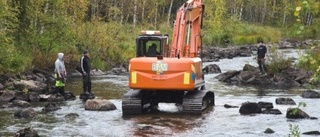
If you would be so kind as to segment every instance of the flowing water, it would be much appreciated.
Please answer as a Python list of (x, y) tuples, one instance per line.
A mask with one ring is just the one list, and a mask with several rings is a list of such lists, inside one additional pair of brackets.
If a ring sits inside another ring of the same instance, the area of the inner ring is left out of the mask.
[[(68, 101), (60, 104), (61, 108), (57, 111), (46, 114), (41, 113), (42, 106), (34, 108), (38, 112), (38, 116), (32, 120), (13, 119), (13, 114), (16, 109), (10, 109), (0, 110), (1, 117), (0, 120), (0, 136), (12, 136), (19, 130), (26, 127), (33, 127), (42, 136), (72, 136), (95, 137), (101, 136), (108, 137), (149, 136), (157, 136), (196, 137), (200, 136), (211, 137), (253, 137), (264, 136), (268, 137), (281, 136), (286, 136), (290, 133), (289, 124), (298, 125), (301, 132), (320, 130), (320, 124), (319, 120), (311, 120), (307, 119), (295, 120), (289, 120), (284, 116), (288, 107), (296, 107), (298, 106), (276, 105), (274, 100), (278, 97), (289, 97), (297, 102), (304, 102), (308, 105), (302, 109), (311, 116), (319, 118), (320, 110), (320, 103), (319, 99), (305, 99), (300, 97), (301, 89), (284, 90), (266, 89), (261, 89), (253, 87), (244, 87), (234, 86), (219, 82), (214, 77), (218, 74), (209, 74), (205, 76), (207, 89), (215, 92), (215, 106), (211, 108), (201, 116), (189, 115), (180, 113), (180, 107), (173, 104), (160, 103), (159, 106), (161, 111), (132, 117), (122, 117), (121, 102), (121, 97), (128, 89), (128, 76), (107, 75), (93, 78), (93, 91), (98, 98), (108, 99), (116, 105), (117, 110), (111, 111), (85, 111), (84, 104), (79, 98), (73, 101)], [(263, 101), (272, 102), (275, 108), (280, 110), (283, 114), (279, 115), (258, 114), (242, 116), (239, 112), (239, 108), (224, 108), (224, 104), (228, 104), (238, 106), (247, 101), (254, 102)], [(245, 63), (257, 65), (251, 56), (231, 59), (223, 59), (218, 62), (204, 63), (204, 65), (213, 64), (218, 64), (223, 72), (230, 70), (241, 70)], [(81, 92), (81, 79), (69, 79), (67, 85), (66, 89), (78, 96)], [(262, 133), (268, 128), (270, 128), (276, 132), (272, 134)], [(79, 115), (78, 117), (65, 117), (71, 113), (75, 113)], [(296, 52), (291, 51), (286, 55), (293, 56), (297, 56)]]

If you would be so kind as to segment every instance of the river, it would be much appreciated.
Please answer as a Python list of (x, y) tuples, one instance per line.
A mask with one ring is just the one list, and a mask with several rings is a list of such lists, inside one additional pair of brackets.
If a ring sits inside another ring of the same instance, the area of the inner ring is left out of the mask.
[[(311, 120), (307, 119), (295, 120), (290, 120), (285, 117), (287, 108), (297, 106), (275, 105), (275, 99), (279, 97), (288, 97), (293, 99), (296, 103), (305, 102), (308, 106), (301, 108), (311, 116), (319, 118), (320, 110), (320, 104), (318, 99), (307, 99), (300, 97), (301, 89), (282, 90), (270, 89), (261, 89), (253, 87), (243, 87), (227, 85), (218, 81), (214, 78), (217, 74), (209, 74), (205, 76), (207, 89), (215, 92), (215, 106), (210, 109), (200, 116), (184, 114), (180, 113), (180, 107), (173, 104), (159, 103), (160, 112), (146, 114), (126, 118), (122, 117), (121, 102), (121, 97), (128, 89), (128, 76), (107, 75), (93, 78), (93, 91), (98, 98), (108, 99), (116, 105), (117, 110), (111, 111), (86, 111), (84, 108), (84, 103), (79, 99), (62, 103), (59, 110), (46, 114), (41, 113), (42, 106), (34, 108), (38, 113), (38, 116), (32, 120), (13, 119), (13, 114), (16, 109), (1, 109), (0, 128), (0, 136), (12, 136), (19, 130), (26, 127), (33, 127), (42, 136), (61, 136), (106, 137), (114, 137), (141, 136), (145, 137), (152, 136), (167, 137), (165, 136), (184, 137), (252, 137), (262, 136), (271, 137), (278, 136), (282, 137), (286, 136), (290, 133), (289, 124), (297, 125), (301, 132), (320, 130), (320, 124), (319, 120)], [(275, 108), (280, 110), (283, 114), (279, 115), (258, 114), (242, 116), (239, 112), (239, 108), (225, 108), (223, 104), (228, 104), (240, 107), (242, 103), (247, 101), (254, 102), (263, 101), (272, 102)], [(213, 64), (218, 64), (223, 72), (230, 70), (241, 70), (245, 63), (256, 65), (253, 57), (241, 57), (230, 59), (222, 59), (218, 62), (203, 63), (204, 65)], [(69, 79), (65, 89), (72, 92), (78, 96), (81, 92), (81, 79)], [(289, 52), (284, 50), (287, 55), (296, 57), (298, 53), (290, 50)], [(68, 118), (64, 116), (71, 113), (75, 113), (79, 115), (78, 117)], [(272, 134), (265, 134), (264, 132), (268, 127), (276, 132)]]

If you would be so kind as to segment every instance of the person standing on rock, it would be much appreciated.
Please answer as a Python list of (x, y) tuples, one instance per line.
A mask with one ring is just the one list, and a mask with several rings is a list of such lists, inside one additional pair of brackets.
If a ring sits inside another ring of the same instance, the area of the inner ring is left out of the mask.
[(81, 71), (83, 78), (83, 92), (80, 96), (80, 98), (85, 99), (90, 99), (94, 98), (94, 96), (91, 90), (91, 83), (90, 68), (91, 70), (90, 60), (88, 56), (89, 56), (89, 52), (88, 50), (84, 50), (83, 55), (81, 58), (80, 62), (80, 66), (82, 73)]
[(56, 80), (55, 87), (55, 93), (59, 93), (64, 96), (65, 96), (65, 92), (64, 90), (66, 78), (67, 73), (64, 62), (64, 54), (62, 53), (58, 53), (58, 57), (55, 62), (55, 82)]
[(261, 75), (262, 74), (266, 74), (266, 70), (265, 61), (267, 58), (267, 49), (265, 45), (262, 40), (258, 40), (257, 56), (257, 60), (259, 67)]

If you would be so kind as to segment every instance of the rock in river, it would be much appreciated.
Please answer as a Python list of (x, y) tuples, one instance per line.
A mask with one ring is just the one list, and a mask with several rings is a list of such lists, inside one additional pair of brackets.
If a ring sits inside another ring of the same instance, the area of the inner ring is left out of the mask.
[(117, 109), (115, 105), (111, 102), (109, 100), (101, 99), (90, 99), (86, 101), (85, 106), (85, 110), (89, 110), (102, 111), (114, 110)]

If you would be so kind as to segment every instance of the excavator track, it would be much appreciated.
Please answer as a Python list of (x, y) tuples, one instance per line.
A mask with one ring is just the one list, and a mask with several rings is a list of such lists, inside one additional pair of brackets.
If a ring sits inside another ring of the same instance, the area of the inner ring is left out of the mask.
[(135, 115), (142, 114), (143, 111), (150, 106), (150, 103), (146, 102), (145, 97), (142, 91), (140, 90), (130, 90), (123, 96), (122, 103), (122, 109), (123, 115)]
[(214, 92), (205, 90), (199, 90), (195, 91), (189, 92), (184, 96), (183, 101), (183, 105), (182, 103), (183, 110), (181, 110), (185, 113), (194, 114), (202, 114), (203, 110), (211, 106), (214, 106)]

